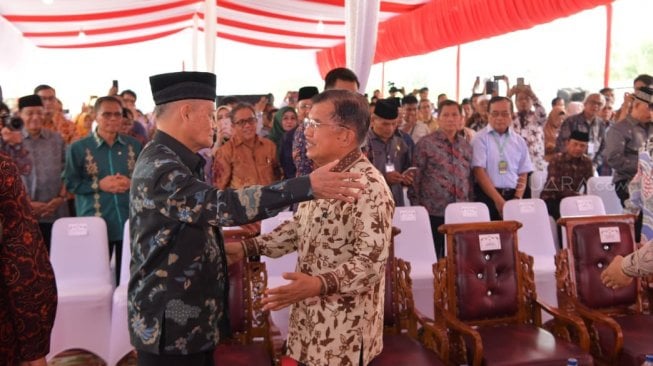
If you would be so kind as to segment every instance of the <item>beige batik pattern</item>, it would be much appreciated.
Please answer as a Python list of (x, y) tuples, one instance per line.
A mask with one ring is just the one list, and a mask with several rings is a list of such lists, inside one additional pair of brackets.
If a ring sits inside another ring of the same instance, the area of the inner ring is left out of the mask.
[(278, 257), (297, 249), (299, 255), (297, 271), (320, 277), (323, 282), (323, 296), (307, 299), (294, 305), (291, 310), (288, 339), (288, 356), (308, 365), (358, 365), (362, 346), (364, 365), (382, 350), (384, 294), (385, 288), (385, 268), (391, 237), (392, 217), (394, 210), (392, 195), (383, 178), (370, 162), (358, 152), (353, 152), (341, 161), (337, 170), (364, 173), (361, 181), (366, 187), (357, 203), (348, 203), (332, 200), (317, 200), (301, 203), (293, 220), (282, 225), (271, 233), (248, 241), (244, 244), (249, 255), (255, 252), (271, 257)]

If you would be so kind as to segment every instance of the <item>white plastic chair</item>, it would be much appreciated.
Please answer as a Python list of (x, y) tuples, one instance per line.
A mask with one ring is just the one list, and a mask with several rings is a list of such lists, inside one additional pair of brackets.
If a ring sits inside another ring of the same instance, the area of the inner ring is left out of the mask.
[(110, 343), (109, 355), (107, 363), (108, 366), (115, 366), (126, 355), (133, 350), (130, 340), (128, 326), (127, 296), (128, 284), (130, 277), (130, 262), (131, 256), (130, 233), (129, 221), (126, 221), (124, 227), (120, 277), (120, 282), (113, 295), (113, 301), (111, 322)]
[(490, 216), (488, 206), (481, 202), (457, 202), (448, 204), (445, 210), (445, 223), (448, 224), (466, 223), (481, 222), (486, 222), (490, 221)]
[(611, 176), (599, 176), (597, 177), (591, 177), (587, 183), (587, 193), (590, 195), (594, 195), (599, 196), (602, 200), (607, 214), (619, 214), (623, 213), (623, 208), (619, 199), (616, 193), (614, 185), (613, 185)]
[[(287, 272), (294, 272), (296, 268), (298, 257), (297, 251), (295, 251), (278, 258), (273, 258), (261, 256), (261, 261), (265, 262), (268, 275), (268, 288), (275, 288), (286, 284), (289, 282), (281, 277), (282, 273)], [(274, 217), (268, 218), (261, 221), (261, 235), (271, 232), (282, 223), (293, 219), (293, 212), (289, 211), (283, 211)], [(277, 311), (271, 311), (270, 314), (272, 320), (279, 330), (283, 339), (287, 335), (289, 323), (290, 307), (285, 308)]]
[[(594, 195), (582, 195), (578, 196), (572, 196), (563, 198), (560, 203), (560, 217), (577, 216), (586, 216), (605, 215), (606, 213), (602, 199), (598, 196)], [(562, 248), (567, 248), (566, 231), (564, 227), (560, 228), (562, 240)]]
[(410, 206), (408, 207), (396, 207), (393, 219), (393, 225), (402, 231), (394, 239), (394, 249), (395, 257), (403, 259), (411, 263), (411, 278), (413, 282), (412, 288), (416, 307), (421, 313), (433, 318), (433, 277), (432, 265), (437, 261), (428, 213), (423, 206)]
[(111, 316), (111, 300), (113, 292), (112, 275), (109, 264), (108, 237), (105, 221), (98, 217), (70, 217), (57, 219), (53, 225), (51, 254), (50, 258), (55, 274), (58, 296), (58, 305), (53, 329), (51, 335), (50, 352), (47, 356), (48, 361), (64, 350), (77, 348), (89, 351), (106, 361), (108, 357)]
[(605, 215), (606, 213), (602, 199), (597, 195), (589, 195), (572, 196), (563, 198), (560, 203), (560, 217), (577, 216), (582, 216)]
[(540, 195), (543, 190), (545, 184), (547, 179), (548, 174), (547, 171), (534, 171), (530, 176), (529, 183), (531, 191), (531, 198), (540, 198)]
[(518, 230), (519, 250), (534, 257), (534, 270), (537, 293), (539, 298), (552, 305), (557, 304), (555, 269), (555, 260), (556, 248), (549, 220), (548, 210), (544, 201), (539, 199), (508, 200), (503, 209), (503, 220), (513, 220), (521, 222), (523, 226)]

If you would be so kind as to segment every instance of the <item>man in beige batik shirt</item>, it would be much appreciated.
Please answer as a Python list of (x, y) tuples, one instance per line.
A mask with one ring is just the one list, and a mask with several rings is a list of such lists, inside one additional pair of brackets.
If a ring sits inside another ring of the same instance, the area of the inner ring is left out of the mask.
[(342, 90), (328, 90), (316, 96), (305, 127), (307, 154), (318, 166), (335, 159), (340, 159), (335, 170), (363, 173), (360, 181), (365, 187), (356, 203), (345, 203), (323, 199), (300, 204), (294, 219), (283, 224), (271, 233), (227, 246), (228, 260), (238, 260), (244, 255), (261, 255), (279, 257), (294, 251), (299, 252), (296, 272), (284, 274), (284, 278), (290, 281), (287, 285), (268, 290), (263, 302), (265, 310), (277, 310), (292, 305), (287, 343), (288, 355), (302, 364), (311, 366), (334, 365), (367, 365), (382, 349), (385, 270), (391, 239), (392, 218), (394, 210), (392, 195), (381, 173), (369, 162), (360, 149), (368, 130), (370, 116), (365, 99), (354, 93)]

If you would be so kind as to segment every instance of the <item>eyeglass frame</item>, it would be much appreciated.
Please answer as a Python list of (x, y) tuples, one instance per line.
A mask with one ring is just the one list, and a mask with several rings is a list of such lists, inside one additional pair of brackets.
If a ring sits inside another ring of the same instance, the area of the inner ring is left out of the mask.
[(258, 123), (258, 119), (255, 117), (248, 117), (250, 118), (246, 118), (238, 120), (233, 122), (233, 125), (241, 127), (245, 125), (246, 124), (252, 125), (256, 125)]
[(321, 126), (330, 126), (339, 127), (347, 129), (351, 129), (350, 127), (340, 123), (327, 123), (315, 121), (316, 120), (307, 117), (303, 120), (302, 124), (304, 128), (304, 130), (306, 130), (310, 127), (311, 128), (317, 129)]

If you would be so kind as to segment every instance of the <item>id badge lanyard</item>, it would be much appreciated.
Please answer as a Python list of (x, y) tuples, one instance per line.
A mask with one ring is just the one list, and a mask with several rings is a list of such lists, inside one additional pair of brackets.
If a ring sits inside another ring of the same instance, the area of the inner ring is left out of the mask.
[(498, 170), (499, 174), (506, 174), (508, 171), (508, 163), (505, 157), (504, 148), (508, 140), (508, 136), (506, 131), (506, 138), (504, 138), (500, 134), (498, 139), (497, 136), (498, 135), (495, 131), (492, 135), (496, 145), (499, 151), (500, 160), (498, 164)]

